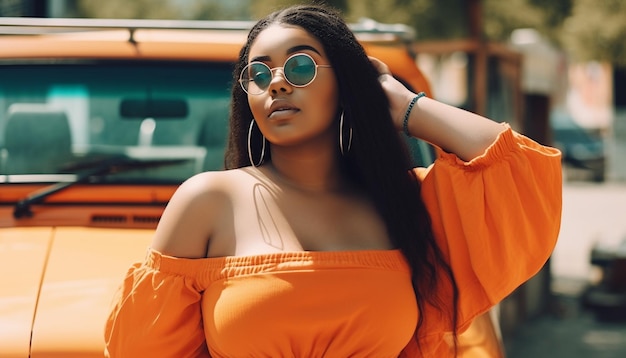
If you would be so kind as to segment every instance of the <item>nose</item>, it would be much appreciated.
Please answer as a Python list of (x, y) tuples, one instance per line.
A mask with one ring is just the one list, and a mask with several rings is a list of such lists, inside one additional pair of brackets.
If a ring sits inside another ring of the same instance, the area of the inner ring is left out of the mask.
[(286, 79), (284, 75), (284, 68), (280, 67), (275, 68), (271, 69), (272, 77), (268, 90), (272, 94), (285, 93), (289, 93), (292, 91), (292, 87)]

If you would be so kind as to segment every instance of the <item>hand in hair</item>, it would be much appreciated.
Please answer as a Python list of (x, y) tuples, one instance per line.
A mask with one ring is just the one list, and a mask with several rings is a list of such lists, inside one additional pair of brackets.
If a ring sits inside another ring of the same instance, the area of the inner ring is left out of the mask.
[(404, 114), (409, 104), (416, 94), (408, 89), (403, 84), (393, 77), (387, 65), (378, 59), (370, 56), (369, 58), (371, 62), (380, 74), (379, 81), (388, 98), (390, 105), (390, 112), (395, 126), (398, 131), (402, 130)]

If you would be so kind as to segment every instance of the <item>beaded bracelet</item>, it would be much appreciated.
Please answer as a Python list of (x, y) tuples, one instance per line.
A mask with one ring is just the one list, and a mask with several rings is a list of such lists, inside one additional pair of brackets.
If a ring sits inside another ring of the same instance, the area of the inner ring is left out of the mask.
[(427, 95), (423, 92), (419, 92), (411, 101), (405, 113), (403, 121), (403, 131), (406, 136), (410, 136), (409, 130), (408, 127), (408, 122), (411, 111), (416, 102), (422, 97), (426, 96)]

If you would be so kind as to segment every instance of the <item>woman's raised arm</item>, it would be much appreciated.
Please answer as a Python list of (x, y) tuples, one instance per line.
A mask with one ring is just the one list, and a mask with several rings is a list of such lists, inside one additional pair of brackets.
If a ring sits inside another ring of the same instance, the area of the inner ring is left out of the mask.
[(409, 135), (422, 139), (448, 152), (456, 154), (461, 160), (468, 161), (482, 154), (496, 139), (501, 132), (506, 129), (503, 125), (481, 116), (459, 108), (442, 103), (427, 97), (421, 97), (410, 106), (411, 102), (418, 95), (408, 89), (391, 75), (387, 66), (376, 58), (369, 58), (381, 74), (379, 80), (389, 99), (391, 115), (397, 130), (408, 130)]

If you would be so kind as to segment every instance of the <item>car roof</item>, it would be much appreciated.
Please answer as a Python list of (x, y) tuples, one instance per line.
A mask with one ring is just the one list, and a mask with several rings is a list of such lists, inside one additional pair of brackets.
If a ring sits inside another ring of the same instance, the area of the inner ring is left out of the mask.
[[(0, 18), (0, 34), (13, 36), (0, 36), (0, 58), (8, 59), (60, 58), (145, 59), (171, 59), (229, 61), (235, 60), (253, 22), (241, 21), (145, 20), (99, 19), (66, 19)], [(390, 25), (369, 21), (349, 25), (364, 46), (397, 46), (413, 36), (412, 30), (404, 25)]]
[(226, 33), (222, 34), (208, 31), (146, 30), (137, 30), (133, 41), (129, 41), (128, 31), (122, 30), (107, 30), (105, 31), (92, 31), (80, 33), (54, 34), (27, 36), (16, 36), (9, 38), (0, 38), (0, 58), (5, 59), (140, 59), (194, 60), (231, 61), (236, 60), (241, 45), (245, 39), (244, 35), (233, 33)]

